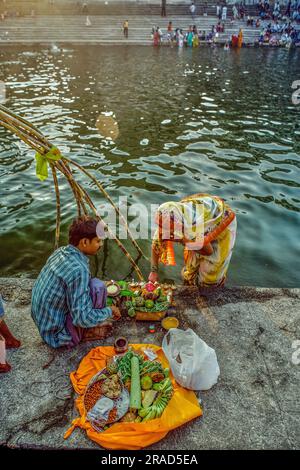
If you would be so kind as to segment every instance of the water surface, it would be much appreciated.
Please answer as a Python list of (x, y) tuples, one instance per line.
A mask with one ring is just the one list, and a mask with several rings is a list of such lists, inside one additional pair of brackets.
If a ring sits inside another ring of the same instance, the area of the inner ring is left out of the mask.
[[(245, 49), (227, 52), (222, 49), (200, 48), (196, 50), (142, 47), (86, 47), (66, 48), (55, 54), (44, 48), (3, 48), (0, 54), (0, 80), (5, 81), (7, 92), (6, 106), (29, 119), (64, 153), (95, 173), (115, 201), (121, 196), (127, 196), (132, 203), (157, 204), (199, 192), (206, 192), (223, 197), (238, 214), (238, 237), (229, 272), (229, 283), (234, 285), (279, 286), (299, 286), (300, 276), (299, 262), (300, 160), (300, 107), (292, 104), (292, 82), (300, 78), (300, 51), (280, 49)], [(55, 196), (51, 178), (42, 183), (35, 176), (34, 152), (4, 130), (0, 128), (0, 275), (36, 276), (52, 250), (55, 225)], [(108, 241), (93, 268), (100, 277), (110, 278), (132, 277), (127, 261), (113, 241)], [(66, 181), (60, 179), (64, 219), (62, 243), (66, 241), (67, 226), (77, 213)], [(118, 124), (119, 136), (113, 141), (101, 136), (96, 126), (96, 120), (100, 114), (113, 116)], [(176, 281), (180, 279), (180, 261), (177, 267), (164, 269), (163, 276)], [(92, 184), (85, 182), (97, 204), (105, 202)], [(150, 255), (150, 240), (141, 242), (143, 249)], [(147, 274), (147, 263), (138, 261), (142, 271)], [(179, 248), (177, 259), (182, 255)]]

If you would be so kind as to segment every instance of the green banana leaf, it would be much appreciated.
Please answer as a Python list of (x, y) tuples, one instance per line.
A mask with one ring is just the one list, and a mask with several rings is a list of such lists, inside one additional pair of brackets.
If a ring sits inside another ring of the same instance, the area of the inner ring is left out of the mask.
[(131, 297), (133, 296), (133, 292), (129, 290), (121, 290), (119, 294), (119, 296), (127, 297)]

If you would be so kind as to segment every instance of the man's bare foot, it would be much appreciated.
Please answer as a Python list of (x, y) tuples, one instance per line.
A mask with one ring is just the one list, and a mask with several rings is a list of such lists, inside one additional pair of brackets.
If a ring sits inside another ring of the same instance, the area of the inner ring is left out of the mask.
[(0, 362), (0, 373), (5, 373), (10, 371), (11, 370), (11, 366), (6, 362), (5, 364), (1, 364)]
[(89, 328), (85, 330), (84, 335), (82, 341), (85, 342), (87, 341), (102, 340), (112, 335), (113, 330), (113, 326), (110, 324), (107, 324), (103, 325), (97, 326), (93, 328)]

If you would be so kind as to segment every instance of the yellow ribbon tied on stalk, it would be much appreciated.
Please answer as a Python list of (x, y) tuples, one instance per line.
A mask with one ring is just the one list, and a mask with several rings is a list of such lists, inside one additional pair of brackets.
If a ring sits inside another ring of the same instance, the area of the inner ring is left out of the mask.
[(59, 161), (62, 157), (60, 152), (58, 148), (54, 147), (52, 147), (48, 153), (44, 154), (40, 154), (37, 152), (35, 156), (36, 162), (36, 174), (38, 178), (42, 181), (43, 181), (48, 178), (48, 163), (52, 161)]

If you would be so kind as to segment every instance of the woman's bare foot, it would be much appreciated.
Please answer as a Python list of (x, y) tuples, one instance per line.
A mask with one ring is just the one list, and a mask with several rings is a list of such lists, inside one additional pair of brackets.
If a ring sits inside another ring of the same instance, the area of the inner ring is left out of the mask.
[(6, 362), (5, 364), (1, 364), (0, 362), (0, 373), (5, 373), (10, 371), (11, 370), (11, 366)]

